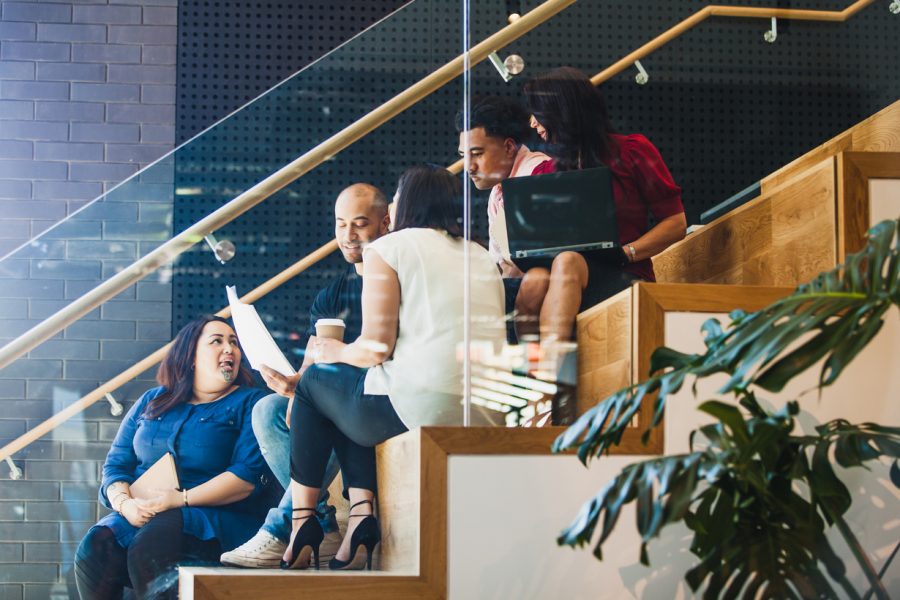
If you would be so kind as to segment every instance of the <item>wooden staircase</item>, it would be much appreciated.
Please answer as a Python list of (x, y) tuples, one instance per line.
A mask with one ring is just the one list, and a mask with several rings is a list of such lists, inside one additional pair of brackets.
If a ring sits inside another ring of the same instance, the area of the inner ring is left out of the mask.
[[(657, 429), (647, 446), (638, 439), (645, 410), (615, 452), (585, 473), (570, 455), (550, 455), (549, 446), (562, 429), (423, 428), (392, 439), (378, 448), (379, 513), (385, 538), (376, 557), (381, 570), (372, 573), (290, 572), (183, 567), (180, 582), (181, 598), (320, 598), (613, 598), (633, 596), (666, 598), (685, 593), (682, 576), (691, 554), (678, 548), (678, 528), (650, 547), (655, 570), (637, 566), (637, 535), (625, 525), (632, 513), (626, 513), (611, 543), (619, 550), (599, 564), (587, 553), (556, 549), (553, 537), (575, 514), (577, 506), (636, 455), (682, 451), (684, 433), (699, 421), (692, 407), (683, 411), (669, 411), (666, 426)], [(900, 216), (900, 100), (875, 115), (761, 180), (759, 197), (697, 231), (653, 259), (659, 283), (640, 283), (578, 315), (578, 408), (581, 413), (609, 393), (647, 377), (650, 355), (657, 346), (685, 344), (677, 321), (690, 313), (723, 315), (737, 308), (754, 311), (791, 292), (795, 286), (840, 262), (864, 245), (866, 231), (875, 221)], [(900, 496), (876, 488), (883, 516), (864, 506), (853, 524), (877, 537), (872, 520), (884, 522), (900, 513)], [(871, 406), (854, 406), (852, 417), (898, 421), (898, 410), (880, 398), (884, 385), (874, 391)], [(900, 324), (891, 323), (873, 361), (900, 363)], [(869, 194), (877, 180), (891, 180), (888, 188)], [(808, 408), (813, 421), (833, 409)], [(856, 486), (867, 489), (878, 485), (862, 477)], [(690, 325), (694, 345), (699, 344), (696, 325)], [(526, 477), (510, 477), (524, 467)], [(876, 470), (872, 478), (888, 476)]]
[(201, 600), (216, 598), (252, 598), (256, 600), (295, 598), (437, 599), (447, 597), (448, 489), (448, 468), (451, 456), (549, 455), (550, 445), (563, 428), (519, 429), (493, 428), (440, 428), (417, 429), (396, 437), (379, 446), (377, 452), (379, 499), (378, 503), (383, 539), (376, 557), (379, 569), (370, 573), (357, 572), (244, 570), (220, 568), (183, 568), (180, 577), (180, 597)]
[(870, 180), (900, 178), (900, 105), (898, 101), (760, 181), (760, 195), (741, 207), (715, 220), (652, 259), (658, 282), (707, 283), (795, 286), (843, 261), (846, 255), (862, 248), (871, 221), (900, 214), (900, 205), (891, 214), (888, 207), (876, 207), (883, 213), (872, 218), (868, 189)]

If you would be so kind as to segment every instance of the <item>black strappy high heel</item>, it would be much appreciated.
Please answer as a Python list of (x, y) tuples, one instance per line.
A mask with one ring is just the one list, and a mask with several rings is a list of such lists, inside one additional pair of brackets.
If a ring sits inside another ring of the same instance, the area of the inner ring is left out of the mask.
[(324, 533), (316, 515), (316, 510), (312, 508), (294, 508), (291, 512), (306, 511), (311, 513), (304, 517), (293, 517), (293, 520), (307, 519), (305, 523), (299, 528), (293, 540), (290, 563), (283, 560), (279, 563), (281, 569), (307, 569), (310, 565), (310, 550), (313, 556), (316, 570), (319, 570), (319, 548), (324, 538)]
[[(367, 570), (372, 570), (372, 559), (375, 547), (381, 540), (381, 536), (378, 522), (373, 514), (363, 515), (350, 514), (348, 518), (360, 517), (364, 518), (354, 530), (350, 542), (350, 560), (342, 561), (335, 558), (329, 562), (329, 570), (362, 570), (364, 565)], [(354, 508), (363, 504), (368, 504), (374, 508), (373, 502), (369, 500), (364, 500), (354, 504), (349, 508), (351, 513)], [(359, 552), (360, 547), (364, 548), (365, 552)]]

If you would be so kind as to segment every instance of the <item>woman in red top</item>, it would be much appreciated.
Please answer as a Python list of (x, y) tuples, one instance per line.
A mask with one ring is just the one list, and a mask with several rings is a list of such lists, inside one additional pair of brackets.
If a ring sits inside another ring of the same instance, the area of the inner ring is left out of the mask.
[[(555, 257), (548, 268), (530, 269), (523, 287), (529, 282), (530, 289), (522, 290), (531, 298), (541, 298), (540, 318), (541, 336), (545, 339), (569, 340), (578, 308), (586, 308), (626, 288), (635, 280), (655, 281), (650, 258), (685, 236), (686, 224), (680, 189), (674, 182), (657, 149), (642, 134), (616, 135), (610, 127), (603, 95), (580, 70), (564, 66), (535, 78), (525, 84), (524, 89), (527, 105), (532, 114), (531, 125), (547, 144), (546, 153), (554, 159), (552, 165), (546, 163), (532, 173), (574, 170), (605, 166), (612, 171), (617, 224), (623, 255), (619, 264), (596, 253), (563, 252)], [(650, 214), (657, 224), (649, 228)]]

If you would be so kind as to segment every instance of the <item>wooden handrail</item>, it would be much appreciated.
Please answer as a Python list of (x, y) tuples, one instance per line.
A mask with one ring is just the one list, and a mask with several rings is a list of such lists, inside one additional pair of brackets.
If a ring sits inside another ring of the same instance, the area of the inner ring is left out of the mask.
[[(802, 20), (841, 22), (849, 19), (875, 0), (858, 0), (842, 11), (825, 11), (719, 6), (707, 6), (590, 79), (593, 84), (598, 85), (632, 65), (635, 60), (639, 60), (711, 16), (746, 18), (778, 18)], [(161, 361), (170, 345), (169, 343), (131, 367), (0, 449), (0, 461), (4, 460), (104, 397), (106, 393), (116, 390), (136, 376)], [(253, 302), (320, 261), (337, 249), (337, 243), (332, 240), (241, 298), (246, 302)], [(491, 52), (482, 47), (513, 26), (510, 25), (473, 48), (469, 57), (472, 65), (482, 61)], [(211, 215), (207, 219), (240, 199), (328, 143), (328, 140), (226, 205)], [(540, 21), (529, 25), (526, 29), (510, 38), (496, 49), (501, 48), (565, 8), (577, 0), (568, 0)], [(4, 353), (9, 345), (0, 350), (0, 368), (43, 341), (42, 339), (4, 363)], [(446, 168), (453, 173), (461, 173), (464, 164), (461, 158)], [(73, 321), (104, 301), (104, 298), (71, 320)], [(296, 178), (320, 164), (321, 160), (294, 177)], [(547, 2), (525, 16), (534, 19), (533, 13), (551, 2)], [(206, 221), (205, 219), (179, 235), (184, 235)], [(371, 132), (397, 113), (372, 126)], [(227, 316), (231, 313), (228, 307), (216, 314)], [(462, 61), (464, 57), (459, 57), (441, 69)], [(406, 91), (378, 109), (380, 110), (413, 88)], [(353, 125), (336, 135), (344, 135)], [(255, 203), (260, 202), (269, 196), (264, 196)], [(121, 289), (107, 296), (112, 297)], [(352, 141), (340, 148), (346, 148)], [(147, 271), (140, 278), (153, 271)], [(480, 47), (479, 54), (474, 52)], [(52, 336), (57, 330), (45, 337)], [(153, 268), (158, 268), (162, 263)]]
[(506, 46), (575, 2), (577, 0), (548, 0), (514, 22), (505, 27), (438, 69), (238, 196), (182, 232), (4, 346), (0, 350), (0, 368), (4, 367), (107, 300), (174, 259), (210, 234), (241, 215), (346, 148), (454, 79), (463, 72), (467, 61), (471, 67), (486, 59), (490, 54)]
[[(828, 11), (755, 7), (743, 7), (716, 5), (710, 5), (701, 9), (592, 77), (590, 82), (597, 86), (630, 67), (637, 61), (642, 59), (711, 17), (752, 18), (768, 19), (773, 18), (796, 20), (836, 22), (844, 22), (876, 0), (857, 0), (842, 11)], [(452, 172), (459, 173), (463, 167), (463, 160), (459, 159), (447, 168)]]
[(754, 18), (768, 19), (773, 18), (796, 20), (838, 22), (845, 21), (876, 0), (858, 0), (841, 11), (829, 11), (728, 6), (712, 5), (705, 7), (645, 44), (591, 78), (593, 85), (599, 85), (627, 68), (631, 67), (635, 61), (641, 60), (653, 52), (711, 17)]

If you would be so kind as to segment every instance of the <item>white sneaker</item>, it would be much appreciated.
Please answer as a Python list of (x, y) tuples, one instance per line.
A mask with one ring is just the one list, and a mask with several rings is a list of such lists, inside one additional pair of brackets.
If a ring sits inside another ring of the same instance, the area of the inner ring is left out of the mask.
[(320, 548), (320, 563), (327, 565), (327, 562), (335, 556), (342, 542), (342, 535), (337, 531), (334, 531), (326, 533)]
[(287, 547), (287, 543), (281, 541), (265, 530), (260, 529), (251, 539), (233, 550), (223, 553), (220, 558), (221, 563), (228, 566), (251, 568), (278, 568), (283, 555)]

